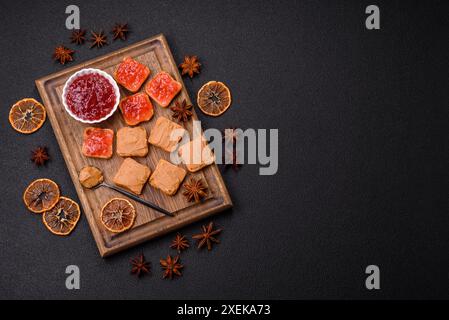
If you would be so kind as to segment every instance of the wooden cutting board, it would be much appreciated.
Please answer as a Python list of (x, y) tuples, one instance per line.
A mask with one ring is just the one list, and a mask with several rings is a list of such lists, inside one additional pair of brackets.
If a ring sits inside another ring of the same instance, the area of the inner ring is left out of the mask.
[[(62, 104), (61, 97), (63, 87), (67, 79), (78, 70), (85, 68), (95, 68), (100, 69), (112, 75), (117, 66), (126, 56), (130, 56), (149, 67), (151, 71), (150, 79), (160, 71), (166, 71), (183, 84), (183, 89), (173, 101), (184, 99), (190, 102), (189, 96), (168, 45), (165, 37), (161, 34), (117, 51), (36, 80), (36, 84), (45, 106), (53, 129), (79, 197), (83, 210), (92, 231), (101, 256), (105, 257), (145, 241), (177, 229), (196, 221), (231, 207), (232, 203), (220, 172), (215, 164), (193, 174), (188, 173), (186, 180), (193, 176), (203, 178), (207, 185), (210, 194), (203, 203), (188, 203), (182, 194), (182, 186), (175, 196), (168, 196), (146, 184), (141, 197), (155, 203), (161, 207), (176, 213), (175, 217), (167, 217), (152, 209), (130, 200), (134, 204), (137, 214), (134, 226), (129, 230), (120, 234), (111, 233), (104, 228), (99, 220), (99, 216), (103, 205), (113, 197), (124, 197), (119, 194), (104, 187), (94, 190), (84, 189), (78, 181), (78, 173), (85, 165), (92, 165), (102, 169), (106, 181), (111, 183), (116, 172), (124, 159), (116, 154), (110, 159), (95, 159), (84, 157), (81, 151), (83, 129), (89, 126), (73, 119), (66, 113)], [(157, 163), (161, 159), (169, 160), (169, 153), (150, 145), (148, 157), (133, 159), (148, 166), (153, 173)], [(146, 129), (148, 134), (152, 129), (158, 117), (163, 116), (171, 119), (171, 112), (169, 108), (162, 108), (153, 101), (154, 109), (154, 116), (149, 122), (141, 123)], [(119, 110), (110, 119), (94, 126), (113, 129), (116, 133), (118, 129), (126, 125)], [(192, 135), (192, 120), (184, 126)], [(121, 87), (121, 98), (130, 94)], [(195, 112), (192, 119), (197, 119)]]

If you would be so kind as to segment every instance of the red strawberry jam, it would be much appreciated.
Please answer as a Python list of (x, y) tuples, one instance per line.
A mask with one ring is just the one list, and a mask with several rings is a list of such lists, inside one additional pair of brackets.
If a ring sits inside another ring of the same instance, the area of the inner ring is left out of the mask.
[(107, 78), (99, 74), (91, 73), (79, 76), (69, 85), (66, 96), (67, 105), (71, 112), (79, 118), (83, 120), (93, 121), (101, 119), (110, 114), (116, 104), (117, 98), (112, 84)]
[(119, 106), (125, 121), (128, 125), (133, 126), (138, 124), (142, 122), (150, 120), (153, 116), (153, 106), (147, 94), (145, 93), (138, 93), (131, 96), (122, 99)]
[(110, 129), (106, 129), (91, 127), (89, 127), (84, 130), (83, 137), (82, 153), (87, 157), (100, 158), (111, 158), (113, 153), (113, 147), (114, 131)]
[(146, 93), (162, 107), (167, 107), (176, 95), (181, 91), (182, 87), (181, 83), (173, 79), (168, 73), (164, 72), (160, 72), (152, 79), (146, 84), (145, 89)]
[(116, 81), (124, 87), (131, 92), (137, 92), (150, 74), (150, 71), (148, 67), (138, 62), (130, 57), (125, 57), (123, 61), (119, 66), (116, 71), (114, 76)]

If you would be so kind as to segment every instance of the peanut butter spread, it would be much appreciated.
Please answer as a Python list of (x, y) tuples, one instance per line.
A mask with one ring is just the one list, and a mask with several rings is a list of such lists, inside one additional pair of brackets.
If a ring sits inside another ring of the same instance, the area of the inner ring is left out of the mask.
[(123, 162), (115, 176), (113, 180), (116, 185), (123, 188), (128, 190), (136, 194), (140, 195), (143, 187), (151, 173), (150, 169), (146, 166), (139, 163), (131, 158), (126, 158)]
[(165, 160), (161, 159), (157, 165), (155, 170), (151, 176), (149, 180), (150, 185), (160, 190), (170, 196), (175, 194), (185, 177), (186, 173), (184, 169), (172, 164)]
[(211, 164), (216, 160), (213, 153), (209, 147), (206, 140), (201, 137), (193, 140), (183, 145), (179, 148), (178, 153), (181, 158), (183, 162), (186, 166), (188, 171), (195, 172)]
[(172, 152), (176, 149), (177, 145), (186, 131), (183, 127), (168, 119), (164, 117), (159, 117), (156, 122), (155, 126), (151, 131), (150, 136), (148, 141), (153, 145), (157, 146), (168, 152)]
[(119, 129), (117, 133), (117, 154), (123, 157), (131, 157), (129, 156), (143, 157), (148, 154), (148, 147), (146, 131), (144, 127), (124, 127)]
[(102, 173), (98, 168), (91, 166), (87, 166), (83, 168), (82, 168), (79, 174), (79, 180), (82, 185), (86, 188), (92, 188), (103, 182), (104, 178)]

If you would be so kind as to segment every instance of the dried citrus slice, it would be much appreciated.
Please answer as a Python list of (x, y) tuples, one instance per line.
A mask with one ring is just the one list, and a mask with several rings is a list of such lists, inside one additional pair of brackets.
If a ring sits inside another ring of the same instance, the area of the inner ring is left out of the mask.
[(117, 233), (123, 232), (129, 229), (133, 225), (136, 215), (135, 208), (128, 200), (120, 198), (113, 198), (103, 206), (101, 213), (100, 219), (105, 228), (112, 232)]
[(210, 81), (201, 87), (198, 93), (197, 97), (197, 101), (198, 105), (202, 112), (208, 115), (216, 117), (224, 113), (228, 109), (231, 104), (231, 96), (229, 88), (225, 84), (221, 82), (214, 81)]
[(30, 134), (38, 130), (43, 124), (46, 118), (46, 111), (43, 105), (38, 102), (34, 99), (30, 98), (25, 98), (15, 103), (10, 110), (9, 117), (9, 121), (14, 129), (19, 132), (25, 134)]
[(25, 204), (30, 211), (37, 213), (41, 213), (51, 209), (55, 206), (59, 199), (60, 193), (58, 185), (53, 181), (49, 179), (37, 179), (30, 184), (25, 191), (23, 195), (23, 199)]
[(79, 220), (80, 216), (80, 209), (78, 204), (74, 201), (69, 198), (65, 197), (60, 197), (59, 200), (54, 207), (50, 210), (43, 213), (43, 222), (47, 229), (54, 234), (64, 236), (70, 234), (76, 226)]

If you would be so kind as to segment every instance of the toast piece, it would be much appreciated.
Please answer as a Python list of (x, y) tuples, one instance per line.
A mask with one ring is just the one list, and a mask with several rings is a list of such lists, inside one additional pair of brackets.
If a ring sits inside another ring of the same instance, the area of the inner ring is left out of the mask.
[(178, 154), (181, 158), (186, 167), (189, 172), (196, 172), (209, 165), (215, 162), (215, 157), (212, 151), (209, 147), (207, 141), (201, 137), (199, 137), (179, 147)]
[(114, 73), (114, 77), (117, 82), (129, 91), (134, 93), (138, 91), (142, 85), (151, 73), (149, 68), (130, 57), (125, 57), (118, 67)]
[(145, 121), (149, 121), (153, 117), (154, 109), (152, 104), (147, 94), (145, 93), (139, 93), (123, 98), (120, 102), (119, 107), (122, 115), (127, 125), (133, 126)]
[(158, 163), (156, 168), (151, 176), (149, 180), (150, 185), (155, 188), (160, 190), (169, 196), (173, 196), (178, 190), (180, 185), (184, 179), (186, 175), (186, 171), (182, 168), (172, 164), (165, 160), (161, 159)]
[(118, 171), (113, 179), (113, 181), (116, 185), (136, 194), (139, 195), (142, 193), (142, 190), (150, 175), (151, 171), (148, 167), (139, 163), (131, 158), (126, 158), (123, 162)]
[(145, 92), (155, 101), (162, 107), (167, 107), (171, 102), (176, 95), (181, 91), (182, 87), (181, 83), (173, 79), (167, 72), (161, 71), (152, 79), (146, 84), (145, 88)]
[(117, 132), (117, 136), (116, 151), (119, 156), (126, 157), (133, 157), (131, 156), (140, 157), (145, 157), (148, 153), (148, 147), (147, 136), (146, 131), (144, 127), (121, 127)]
[(91, 127), (89, 127), (84, 130), (83, 135), (82, 153), (87, 157), (108, 159), (112, 157), (113, 151), (113, 147), (114, 131), (110, 129), (106, 129)]
[(148, 142), (153, 145), (157, 146), (166, 151), (169, 152), (176, 150), (178, 144), (181, 140), (186, 131), (183, 127), (176, 123), (164, 117), (159, 117), (157, 120), (155, 125), (151, 131), (150, 136)]

